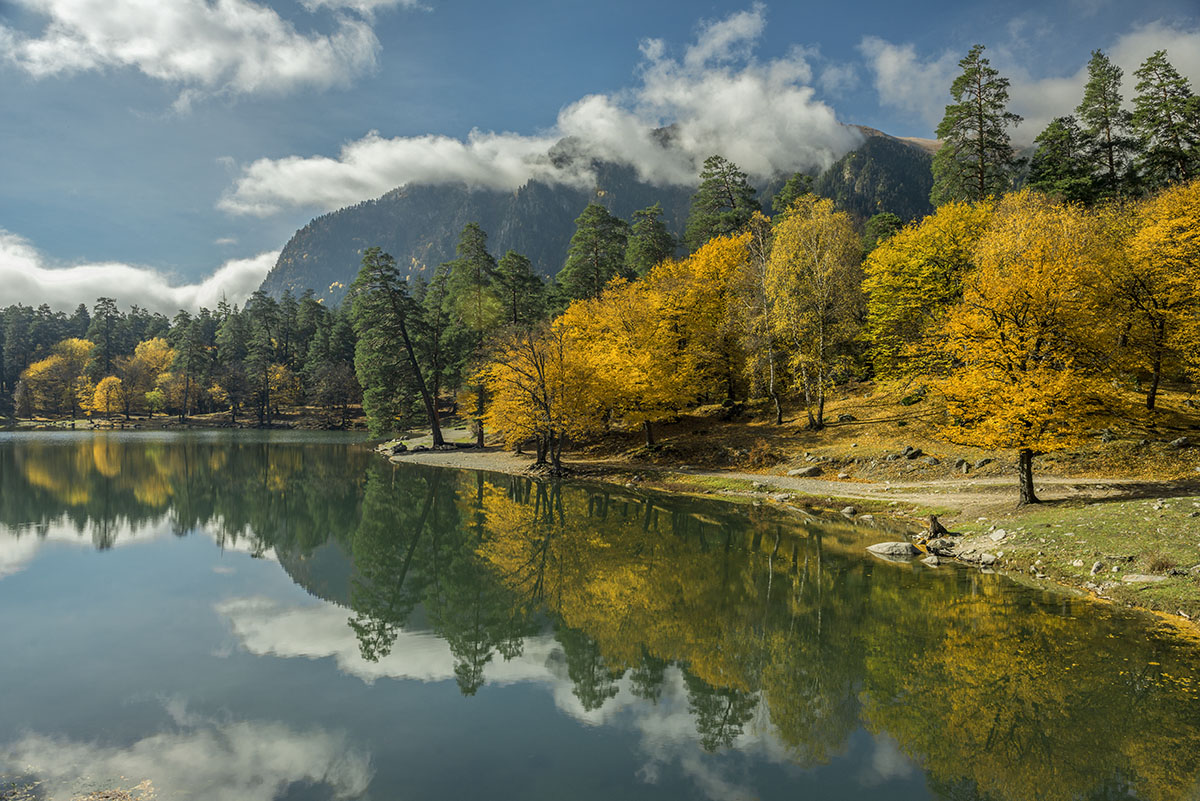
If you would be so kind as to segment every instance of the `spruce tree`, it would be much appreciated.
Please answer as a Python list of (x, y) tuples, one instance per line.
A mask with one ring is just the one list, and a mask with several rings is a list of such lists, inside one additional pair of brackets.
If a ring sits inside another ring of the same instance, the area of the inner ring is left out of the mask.
[(754, 213), (762, 209), (755, 196), (756, 191), (749, 183), (746, 174), (735, 164), (718, 155), (714, 155), (705, 160), (700, 177), (700, 187), (693, 197), (685, 232), (685, 242), (689, 252), (694, 252), (715, 236), (732, 234), (744, 228)]
[(1132, 122), (1140, 140), (1140, 166), (1143, 179), (1153, 188), (1179, 181), (1186, 181), (1198, 174), (1197, 163), (1200, 159), (1200, 100), (1192, 93), (1189, 83), (1168, 61), (1165, 50), (1159, 50), (1147, 59), (1135, 74), (1138, 79)]
[(625, 269), (625, 254), (628, 238), (628, 223), (612, 215), (602, 204), (590, 203), (576, 220), (576, 231), (570, 242), (567, 259), (558, 277), (562, 290), (570, 300), (598, 297), (610, 280), (619, 275), (629, 277)]
[(1102, 51), (1094, 50), (1088, 65), (1088, 78), (1083, 97), (1076, 110), (1084, 147), (1091, 162), (1090, 169), (1096, 180), (1096, 188), (1101, 194), (1109, 196), (1120, 193), (1127, 180), (1127, 174), (1134, 143), (1131, 133), (1131, 113), (1122, 107), (1121, 87), (1123, 72), (1120, 67), (1112, 63)]
[(625, 254), (625, 265), (627, 273), (639, 276), (644, 275), (655, 265), (673, 256), (677, 246), (675, 239), (667, 229), (661, 218), (663, 211), (660, 202), (654, 205), (634, 212), (632, 228)]
[(1002, 193), (1011, 187), (1016, 163), (1008, 132), (1008, 127), (1019, 124), (1021, 117), (1007, 110), (1009, 81), (998, 73), (983, 56), (984, 46), (976, 43), (959, 65), (964, 72), (954, 80), (950, 91), (955, 103), (946, 106), (944, 118), (937, 128), (937, 136), (943, 143), (933, 159), (934, 184), (931, 193), (931, 202), (936, 206), (955, 200), (978, 201), (989, 196)]

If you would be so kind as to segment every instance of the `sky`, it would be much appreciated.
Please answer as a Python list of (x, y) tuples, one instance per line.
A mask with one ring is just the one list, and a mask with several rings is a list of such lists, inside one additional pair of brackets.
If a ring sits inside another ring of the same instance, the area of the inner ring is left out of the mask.
[[(704, 157), (720, 152), (754, 175), (825, 168), (859, 141), (847, 124), (867, 125), (898, 136), (932, 137), (963, 55), (976, 42), (1010, 83), (1011, 108), (1026, 118), (1012, 136), (1027, 144), (1052, 117), (1071, 112), (1080, 99), (1090, 52), (1100, 47), (1125, 69), (1125, 94), (1132, 96), (1137, 64), (1159, 48), (1200, 91), (1200, 4), (1195, 0), (1052, 0), (1048, 2), (776, 2), (396, 0), (0, 0), (0, 306), (46, 302), (63, 309), (105, 295), (165, 312), (242, 299), (257, 287), (291, 234), (318, 214), (377, 196), (405, 182), (458, 183), (512, 190), (531, 179), (587, 185), (587, 170), (552, 165), (545, 153), (567, 135), (590, 153), (633, 165), (645, 179), (668, 185), (692, 182)], [(650, 132), (674, 124), (675, 148), (664, 153)]]

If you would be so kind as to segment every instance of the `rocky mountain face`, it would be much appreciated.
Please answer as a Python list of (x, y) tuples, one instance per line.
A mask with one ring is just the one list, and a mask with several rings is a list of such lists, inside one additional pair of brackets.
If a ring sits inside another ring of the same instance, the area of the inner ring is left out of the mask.
[[(589, 202), (598, 202), (628, 221), (634, 211), (660, 202), (668, 229), (681, 238), (695, 187), (658, 186), (641, 181), (631, 167), (601, 163), (595, 165), (596, 186), (583, 188), (532, 181), (514, 192), (449, 185), (400, 187), (379, 197), (317, 217), (293, 235), (263, 283), (263, 290), (278, 296), (287, 288), (298, 294), (310, 288), (329, 305), (339, 303), (357, 273), (363, 249), (377, 245), (394, 257), (402, 271), (411, 277), (427, 275), (441, 263), (453, 258), (459, 234), (466, 223), (475, 221), (489, 234), (489, 249), (498, 257), (510, 249), (527, 255), (540, 275), (553, 276), (561, 268), (578, 216)], [(890, 211), (908, 220), (929, 213), (930, 153), (923, 145), (864, 128), (865, 142), (816, 178), (813, 189), (862, 219), (881, 211)], [(764, 208), (787, 177), (780, 175), (758, 189)]]

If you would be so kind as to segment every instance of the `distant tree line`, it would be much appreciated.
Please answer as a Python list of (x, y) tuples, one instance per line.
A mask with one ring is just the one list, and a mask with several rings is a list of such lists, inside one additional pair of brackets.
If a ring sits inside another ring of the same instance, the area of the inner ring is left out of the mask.
[(189, 415), (228, 411), (231, 423), (248, 416), (261, 425), (269, 425), (281, 410), (303, 403), (321, 408), (328, 423), (344, 425), (361, 394), (353, 368), (355, 333), (347, 314), (325, 308), (309, 291), (298, 298), (286, 291), (279, 301), (259, 291), (240, 308), (221, 301), (216, 310), (180, 311), (171, 319), (135, 306), (123, 313), (114, 298), (100, 297), (90, 311), (81, 303), (70, 316), (44, 305), (34, 308), (15, 304), (0, 311), (0, 413), (10, 417), (75, 417), (83, 414), (130, 419), (135, 415), (174, 414), (185, 420)]

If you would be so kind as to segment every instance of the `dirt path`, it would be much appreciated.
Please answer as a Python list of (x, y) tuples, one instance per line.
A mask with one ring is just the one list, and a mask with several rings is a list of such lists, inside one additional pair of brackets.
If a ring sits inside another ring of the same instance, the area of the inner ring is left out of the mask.
[[(669, 474), (763, 483), (769, 490), (792, 492), (827, 498), (879, 502), (943, 510), (963, 520), (1013, 510), (1018, 498), (1016, 476), (932, 480), (924, 482), (872, 482), (794, 477), (777, 474), (631, 464), (626, 462), (571, 460), (567, 465), (585, 474), (618, 478), (636, 473), (649, 477)], [(1166, 497), (1198, 492), (1195, 484), (1132, 479), (1048, 477), (1036, 478), (1038, 495), (1045, 502), (1121, 500), (1144, 497)], [(395, 459), (455, 468), (517, 473), (525, 472), (532, 465), (532, 457), (494, 449), (405, 453)]]

